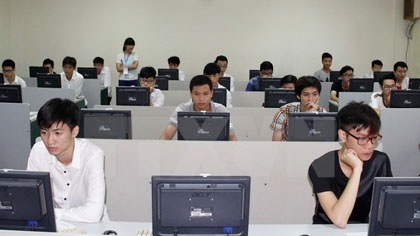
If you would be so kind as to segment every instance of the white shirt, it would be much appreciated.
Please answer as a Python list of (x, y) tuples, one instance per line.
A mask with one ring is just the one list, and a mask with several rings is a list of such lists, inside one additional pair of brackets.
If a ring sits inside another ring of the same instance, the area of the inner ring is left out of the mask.
[(112, 97), (111, 86), (111, 76), (109, 67), (105, 66), (103, 66), (103, 67), (100, 74), (98, 74), (98, 79), (100, 79), (100, 81), (101, 85), (108, 88), (108, 97)]
[(77, 99), (82, 98), (83, 100), (84, 96), (82, 90), (84, 79), (83, 75), (74, 70), (70, 82), (66, 77), (65, 72), (61, 72), (60, 74), (61, 78), (62, 88), (64, 88), (73, 89), (75, 93), (75, 96)]
[(405, 77), (402, 82), (401, 86), (402, 88), (400, 89), (404, 90), (407, 90), (409, 86), (409, 77)]
[(161, 91), (160, 89), (155, 88), (153, 93), (150, 94), (150, 99), (153, 105), (153, 107), (162, 107), (164, 104), (164, 95)]
[[(127, 56), (124, 55), (124, 52), (122, 52), (117, 55), (116, 63), (122, 64), (125, 67), (132, 65), (134, 62), (139, 60), (138, 58), (138, 54), (134, 52)], [(131, 69), (133, 70), (128, 70), (128, 74), (124, 74), (122, 71), (120, 74), (118, 79), (128, 81), (137, 80), (137, 70), (135, 69)]]
[(227, 87), (225, 87), (222, 85), (218, 83), (218, 88), (222, 88), (226, 89), (226, 106), (228, 108), (232, 108), (232, 96), (230, 91), (225, 88)]
[(27, 87), (26, 84), (26, 83), (23, 79), (16, 75), (15, 74), (15, 78), (13, 82), (14, 83), (9, 83), (9, 82), (5, 76), (4, 79), (4, 85), (20, 85), (22, 87)]
[(387, 108), (383, 103), (383, 98), (381, 94), (383, 93), (381, 92), (376, 92), (372, 93), (370, 102), (369, 104), (372, 108), (380, 110)]
[(178, 74), (179, 78), (177, 78), (181, 81), (184, 81), (185, 79), (185, 73), (182, 71), (178, 69)]
[(364, 78), (374, 78), (374, 74), (372, 70), (371, 72), (367, 73), (362, 77)]
[(230, 91), (233, 92), (235, 87), (234, 86), (234, 77), (226, 73), (224, 73), (223, 77), (230, 77), (231, 78), (230, 81)]
[(104, 153), (100, 148), (89, 141), (84, 139), (75, 139), (75, 145), (72, 163), (67, 166), (58, 161), (56, 157), (50, 154), (42, 141), (35, 144), (32, 149), (29, 156), (27, 170), (34, 171), (45, 171), (50, 173), (54, 204), (55, 216), (57, 220), (63, 220), (83, 222), (98, 222), (102, 220), (108, 220), (105, 202)]

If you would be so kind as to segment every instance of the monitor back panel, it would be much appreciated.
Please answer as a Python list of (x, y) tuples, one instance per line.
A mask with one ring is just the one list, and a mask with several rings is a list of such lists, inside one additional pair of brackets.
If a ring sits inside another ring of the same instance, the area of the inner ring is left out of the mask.
[(116, 90), (116, 103), (117, 105), (136, 106), (150, 106), (150, 91), (148, 87), (117, 87)]
[(178, 112), (178, 140), (206, 140), (221, 141), (225, 141), (229, 140), (229, 131), (230, 117), (229, 113), (222, 113), (210, 112), (206, 113), (198, 112)]
[(392, 90), (391, 93), (391, 107), (394, 108), (420, 108), (420, 90)]
[(416, 90), (420, 90), (420, 78), (410, 78), (409, 81), (409, 89)]
[(265, 89), (270, 88), (280, 88), (281, 86), (281, 78), (262, 78), (262, 76), (259, 80), (259, 83), (260, 91), (265, 91)]
[(350, 80), (350, 88), (349, 88), (351, 92), (373, 92), (374, 86), (374, 81), (371, 79), (364, 79), (354, 78)]
[(212, 101), (223, 105), (226, 107), (227, 95), (227, 90), (223, 88), (216, 88), (214, 89), (213, 90), (213, 94)]
[(119, 112), (99, 112), (83, 111), (82, 109), (82, 119), (83, 119), (81, 127), (83, 131), (83, 137), (86, 138), (109, 139), (131, 139), (131, 115), (123, 114)]
[(316, 115), (313, 113), (289, 113), (288, 123), (287, 132), (288, 130), (287, 139), (289, 141), (337, 141), (338, 137), (337, 133), (338, 129), (337, 121), (336, 117), (336, 113), (319, 113)]
[(97, 79), (98, 77), (97, 78), (97, 73), (96, 68), (92, 67), (78, 67), (77, 69), (78, 73), (82, 74), (82, 76), (86, 79)]
[(278, 108), (288, 103), (295, 102), (297, 101), (296, 95), (294, 90), (278, 89), (277, 89), (270, 88), (265, 90), (264, 105), (264, 107), (269, 108)]
[(230, 91), (231, 79), (231, 77), (220, 77), (219, 80), (219, 84), (220, 84)]
[(159, 68), (158, 71), (158, 76), (165, 76), (170, 80), (179, 80), (179, 74), (178, 69), (167, 69)]

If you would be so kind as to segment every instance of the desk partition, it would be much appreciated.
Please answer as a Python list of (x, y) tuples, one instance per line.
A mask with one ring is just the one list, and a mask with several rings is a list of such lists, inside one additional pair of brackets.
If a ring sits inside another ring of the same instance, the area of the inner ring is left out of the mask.
[(350, 102), (352, 101), (361, 102), (363, 101), (365, 104), (369, 104), (370, 102), (370, 98), (372, 94), (372, 92), (340, 92), (339, 95), (339, 110)]
[(38, 111), (43, 104), (49, 100), (53, 98), (61, 98), (65, 99), (74, 100), (74, 90), (70, 89), (52, 88), (45, 88), (29, 87), (25, 87), (27, 88), (22, 88), (22, 95), (23, 103), (29, 103), (30, 105), (30, 111)]

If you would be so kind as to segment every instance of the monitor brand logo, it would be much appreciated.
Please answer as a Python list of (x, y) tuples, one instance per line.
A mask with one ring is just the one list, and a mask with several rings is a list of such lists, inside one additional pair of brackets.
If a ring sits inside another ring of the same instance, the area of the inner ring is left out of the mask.
[(128, 101), (132, 102), (136, 102), (137, 100), (137, 98), (135, 97), (128, 97)]
[(4, 94), (0, 94), (0, 98), (3, 99), (7, 99), (8, 97), (8, 96)]
[(104, 126), (106, 125), (102, 125), (99, 127), (99, 131), (101, 131), (110, 132), (111, 130), (111, 128)]
[(205, 134), (210, 134), (210, 131), (208, 130), (204, 130), (203, 128), (199, 128), (201, 129), (198, 129), (197, 133), (202, 135)]
[(191, 197), (200, 198), (205, 198), (210, 197), (211, 193), (195, 192), (197, 193), (192, 193)]
[(410, 100), (404, 100), (404, 104), (412, 104), (412, 101)]
[(312, 136), (321, 135), (321, 131), (319, 130), (314, 129), (310, 129), (309, 132), (309, 136)]
[(278, 102), (280, 104), (284, 104), (288, 102), (284, 99), (279, 99)]

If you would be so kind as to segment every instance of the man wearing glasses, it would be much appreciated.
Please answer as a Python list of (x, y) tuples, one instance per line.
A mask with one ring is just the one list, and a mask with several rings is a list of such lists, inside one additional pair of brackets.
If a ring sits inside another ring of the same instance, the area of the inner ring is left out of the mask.
[(250, 79), (247, 85), (246, 90), (247, 91), (260, 91), (259, 82), (260, 78), (271, 78), (273, 74), (273, 65), (272, 63), (268, 61), (265, 61), (261, 63), (260, 66), (259, 76), (254, 77)]
[(382, 137), (379, 133), (381, 122), (377, 113), (368, 105), (361, 103), (351, 102), (340, 110), (337, 115), (339, 126), (338, 134), (343, 146), (340, 150), (332, 151), (313, 161), (308, 171), (316, 201), (315, 213), (313, 219), (313, 224), (333, 224), (340, 228), (345, 228), (348, 223), (368, 223), (371, 202), (373, 183), (375, 177), (392, 177), (390, 161), (388, 157), (385, 153), (374, 150), (377, 144)]
[(339, 92), (348, 91), (349, 91), (350, 85), (350, 81), (353, 77), (354, 76), (353, 74), (354, 70), (351, 66), (345, 65), (347, 66), (342, 67), (340, 71), (340, 80), (332, 84), (331, 89), (330, 95), (330, 99), (338, 103), (339, 101)]
[(394, 75), (394, 73), (389, 73), (384, 76), (380, 78), (379, 82), (381, 91), (383, 92), (374, 92), (371, 96), (370, 106), (375, 109), (375, 110), (380, 116), (380, 111), (385, 108), (389, 108), (390, 106), (391, 90), (397, 89), (396, 88), (396, 79)]
[(26, 82), (21, 78), (15, 74), (15, 63), (14, 61), (10, 59), (5, 59), (2, 64), (2, 68), (4, 79), (4, 84), (7, 85), (19, 85), (22, 87), (26, 87)]
[(140, 86), (143, 87), (149, 87), (150, 89), (150, 106), (157, 107), (162, 107), (164, 103), (164, 95), (161, 91), (161, 90), (154, 87), (156, 82), (156, 70), (152, 67), (143, 67), (140, 72)]

